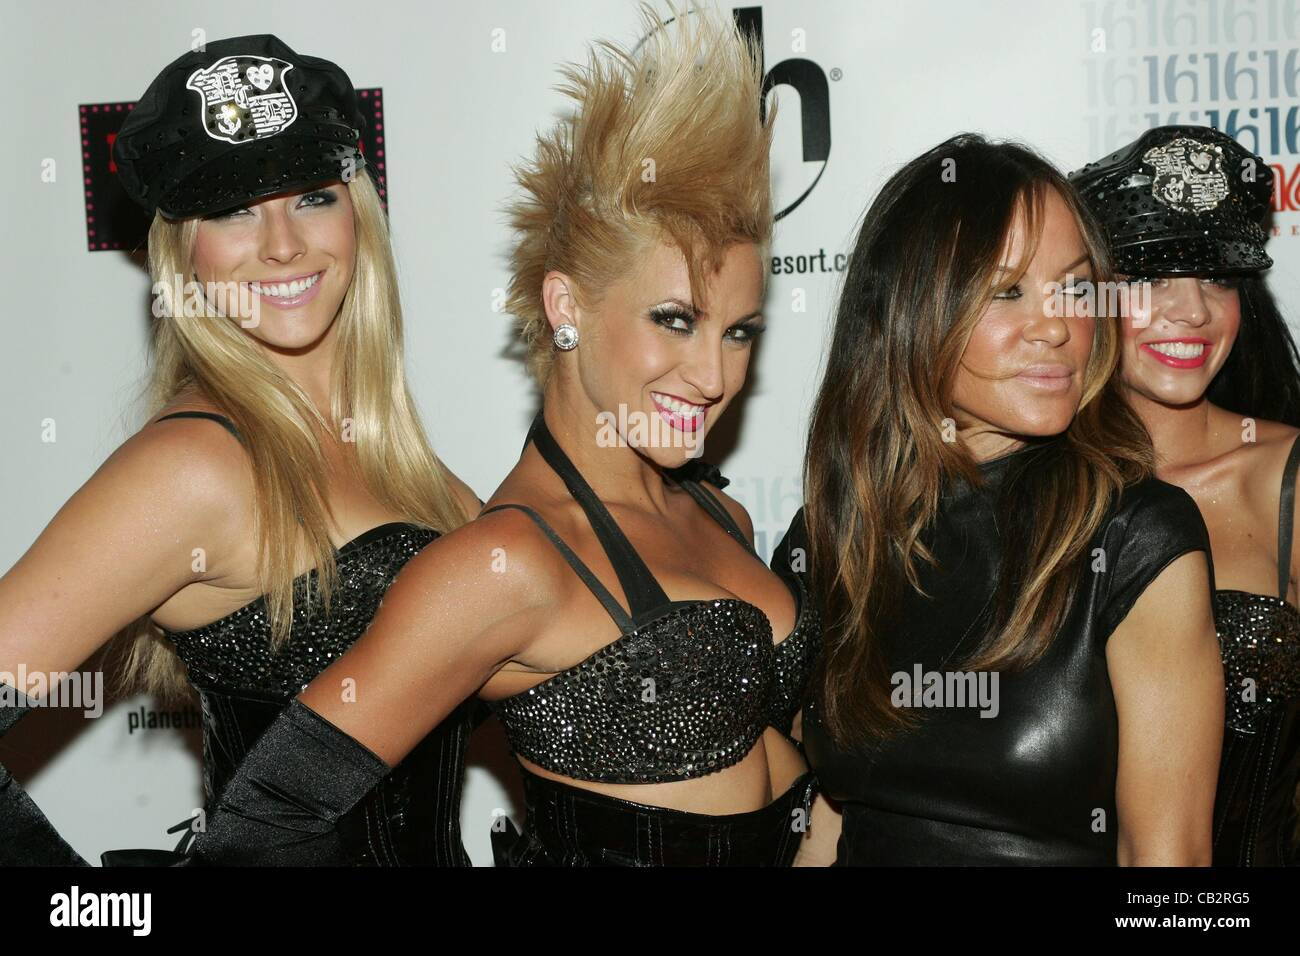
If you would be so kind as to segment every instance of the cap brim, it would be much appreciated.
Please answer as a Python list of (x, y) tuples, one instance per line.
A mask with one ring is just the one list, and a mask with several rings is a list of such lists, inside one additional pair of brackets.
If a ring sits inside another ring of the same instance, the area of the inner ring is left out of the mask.
[(1166, 235), (1117, 245), (1113, 250), (1114, 267), (1119, 272), (1131, 275), (1161, 275), (1168, 276), (1191, 275), (1238, 275), (1258, 272), (1271, 268), (1274, 260), (1256, 243), (1247, 239), (1196, 234), (1192, 235)]
[(356, 147), (343, 143), (322, 141), (318, 138), (281, 134), (271, 138), (246, 144), (228, 151), (198, 167), (159, 201), (157, 208), (168, 219), (181, 219), (218, 213), (238, 208), (255, 199), (343, 179), (346, 171), (357, 172), (366, 166), (364, 156)]

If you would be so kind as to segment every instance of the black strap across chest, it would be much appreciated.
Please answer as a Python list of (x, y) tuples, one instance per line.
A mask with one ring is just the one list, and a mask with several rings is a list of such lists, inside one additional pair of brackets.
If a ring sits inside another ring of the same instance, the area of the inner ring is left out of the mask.
[(1278, 553), (1278, 596), (1285, 601), (1290, 577), (1293, 526), (1294, 522), (1296, 474), (1297, 466), (1300, 461), (1300, 434), (1293, 443), (1284, 468), (1279, 502)]
[[(652, 573), (583, 476), (551, 434), (540, 411), (529, 430), (528, 441), (534, 442), (543, 458), (559, 476), (585, 513), (616, 574), (628, 601), (630, 616), (590, 569), (535, 510), (525, 505), (513, 503), (500, 504), (484, 510), (482, 514), (506, 508), (514, 508), (527, 514), (539, 527), (606, 609), (624, 634), (630, 632), (638, 622), (672, 603)], [(727, 511), (710, 493), (696, 482), (684, 480), (679, 483), (727, 533), (760, 560), (743, 533)]]

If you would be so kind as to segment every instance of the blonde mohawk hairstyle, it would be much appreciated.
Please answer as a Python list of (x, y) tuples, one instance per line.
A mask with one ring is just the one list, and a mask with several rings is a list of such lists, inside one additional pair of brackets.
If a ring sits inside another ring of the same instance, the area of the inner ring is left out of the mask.
[(513, 169), (524, 196), (508, 205), (509, 222), (515, 233), (507, 310), (517, 318), (531, 374), (544, 389), (552, 364), (551, 334), (541, 295), (543, 278), (554, 269), (576, 280), (580, 307), (596, 307), (603, 288), (632, 269), (640, 253), (657, 240), (676, 246), (686, 258), (693, 296), (698, 303), (702, 276), (719, 268), (725, 248), (735, 242), (755, 242), (765, 258), (773, 231), (768, 158), (775, 107), (761, 120), (762, 55), (729, 17), (712, 10), (675, 11), (666, 24), (649, 4), (640, 5), (644, 40), (634, 51), (600, 40), (591, 48), (586, 66), (565, 65), (559, 91), (576, 101), (576, 110), (539, 139), (532, 160)]

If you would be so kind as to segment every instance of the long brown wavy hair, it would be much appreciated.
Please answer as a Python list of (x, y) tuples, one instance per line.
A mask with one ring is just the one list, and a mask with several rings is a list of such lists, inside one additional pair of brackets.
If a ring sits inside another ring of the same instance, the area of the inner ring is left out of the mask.
[[(840, 745), (866, 744), (909, 726), (917, 719), (891, 706), (887, 662), (880, 642), (908, 587), (920, 592), (918, 561), (936, 562), (920, 537), (937, 512), (941, 489), (949, 479), (980, 483), (977, 463), (960, 442), (944, 441), (944, 422), (955, 418), (951, 395), (962, 354), (995, 289), (1019, 282), (1033, 255), (1049, 190), (1054, 190), (1074, 213), (1098, 283), (1113, 276), (1101, 231), (1062, 173), (1029, 148), (963, 133), (908, 163), (887, 182), (865, 215), (846, 273), (826, 365), (814, 407), (805, 462), (805, 518), (812, 589), (825, 613), (825, 648), (817, 684), (822, 723)], [(1067, 430), (1016, 461), (1002, 483), (997, 504), (1002, 553), (1016, 558), (1002, 563), (988, 628), (966, 665), (970, 669), (1019, 671), (1041, 657), (1064, 620), (1089, 555), (1087, 546), (1122, 487), (1154, 472), (1150, 438), (1112, 378), (1121, 352), (1119, 319), (1102, 315), (1097, 322), (1078, 412)], [(995, 275), (1017, 217), (1023, 214), (1031, 244), (1015, 274), (999, 281)]]

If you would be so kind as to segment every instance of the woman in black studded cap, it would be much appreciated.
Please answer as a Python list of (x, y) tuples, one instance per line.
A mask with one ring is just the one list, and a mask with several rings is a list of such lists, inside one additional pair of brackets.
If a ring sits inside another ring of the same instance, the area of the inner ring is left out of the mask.
[[(703, 10), (661, 25), (653, 9), (643, 8), (646, 41), (637, 53), (603, 44), (586, 65), (566, 71), (576, 110), (540, 141), (534, 158), (516, 171), (524, 194), (511, 208), (515, 237), (510, 301), (544, 400), (520, 459), (478, 519), (431, 544), (397, 578), (369, 632), (306, 689), (250, 752), (193, 850), (198, 861), (294, 862), (407, 751), (466, 694), (489, 701), (507, 732), (524, 780), (527, 818), (521, 835), (503, 818), (492, 830), (497, 865), (790, 865), (804, 842), (815, 783), (800, 752), (798, 704), (820, 641), (817, 610), (799, 587), (785, 586), (754, 552), (749, 517), (697, 455), (699, 444), (741, 389), (762, 322), (763, 264), (773, 225), (768, 158), (772, 115), (760, 122), (761, 59), (730, 18)], [(281, 754), (309, 752), (312, 760), (286, 763)], [(341, 701), (340, 688), (352, 681), (356, 702)], [(643, 176), (647, 156), (655, 159), (655, 176)]]
[(1209, 530), (1217, 589), (1213, 599), (1226, 679), (1226, 723), (1214, 821), (1215, 865), (1295, 865), (1300, 863), (1300, 835), (1297, 831), (1297, 785), (1300, 781), (1300, 612), (1296, 607), (1295, 484), (1300, 457), (1300, 367), (1295, 344), (1261, 276), (1273, 264), (1264, 247), (1274, 178), (1268, 166), (1225, 134), (1200, 126), (1168, 126), (1152, 129), (1116, 153), (1074, 173), (1071, 177), (1103, 224), (1121, 277), (1132, 280), (1120, 373), (1126, 395), (1153, 437), (1159, 476), (1186, 489), (1196, 500)]
[[(152, 82), (120, 130), (113, 152), (125, 191), (153, 215), (147, 249), (156, 297), (150, 422), (117, 450), (64, 507), (20, 561), (0, 581), (0, 674), (70, 671), (123, 628), (130, 683), (161, 694), (197, 691), (204, 709), (204, 799), (214, 807), (245, 751), (298, 691), (361, 636), (397, 571), (429, 542), (473, 517), (482, 502), (437, 459), (427, 442), (403, 377), (401, 316), (386, 217), (358, 144), (364, 121), (347, 74), (330, 61), (298, 54), (273, 35), (221, 39), (175, 60)], [(468, 865), (459, 832), (459, 798), (466, 739), (477, 708), (466, 704), (420, 736), (408, 755), (301, 863)], [(0, 863), (81, 862), (0, 767)], [(24, 714), (32, 685), (0, 687), (0, 733)], [(106, 863), (168, 862), (167, 852), (112, 851)]]

